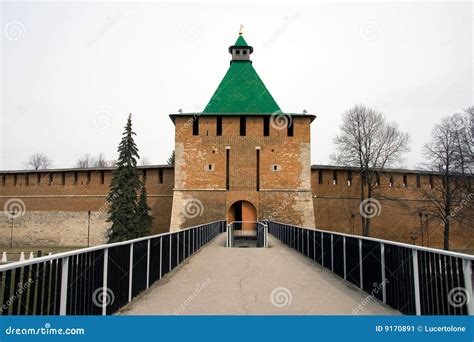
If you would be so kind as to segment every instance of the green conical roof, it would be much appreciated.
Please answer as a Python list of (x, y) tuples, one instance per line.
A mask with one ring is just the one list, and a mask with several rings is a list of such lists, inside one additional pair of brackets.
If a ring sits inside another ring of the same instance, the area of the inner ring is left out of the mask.
[(242, 35), (239, 35), (239, 36), (235, 44), (233, 45), (236, 46), (248, 46), (247, 42), (245, 40)]
[[(233, 60), (226, 74), (202, 114), (271, 114), (281, 110), (253, 67), (250, 60)], [(234, 46), (248, 46), (242, 35), (239, 36)]]

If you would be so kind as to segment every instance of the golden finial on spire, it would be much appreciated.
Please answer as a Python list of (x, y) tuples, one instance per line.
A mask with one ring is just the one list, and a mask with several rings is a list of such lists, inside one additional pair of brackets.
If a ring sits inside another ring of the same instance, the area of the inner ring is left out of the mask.
[(242, 23), (240, 26), (239, 35), (242, 35), (244, 30), (244, 26)]

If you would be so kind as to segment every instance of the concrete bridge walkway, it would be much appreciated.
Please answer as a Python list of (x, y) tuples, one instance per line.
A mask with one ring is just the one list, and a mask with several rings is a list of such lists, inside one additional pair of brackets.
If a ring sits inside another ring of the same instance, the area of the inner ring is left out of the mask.
[(269, 248), (225, 248), (225, 235), (221, 235), (166, 276), (121, 310), (119, 314), (128, 315), (307, 315), (350, 315), (354, 314), (369, 315), (395, 315), (399, 313), (347, 282), (321, 266), (282, 244), (270, 235)]

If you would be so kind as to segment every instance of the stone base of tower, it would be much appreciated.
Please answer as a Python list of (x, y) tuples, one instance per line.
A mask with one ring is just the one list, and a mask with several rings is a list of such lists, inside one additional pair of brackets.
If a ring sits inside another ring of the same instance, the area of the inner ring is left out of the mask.
[(315, 228), (315, 220), (312, 194), (311, 190), (305, 191), (260, 191), (260, 209), (259, 218), (277, 221), (311, 228)]
[(176, 190), (174, 191), (170, 230), (174, 231), (193, 226), (219, 220), (235, 220), (231, 213), (231, 208), (234, 203), (243, 201), (251, 204), (256, 210), (256, 220), (272, 220), (311, 228), (315, 228), (315, 221), (312, 191), (300, 190), (291, 191), (281, 190), (243, 191), (203, 190)]
[(215, 190), (175, 190), (173, 196), (173, 201), (171, 217), (170, 231), (174, 231), (189, 227), (220, 220), (225, 220), (226, 206), (226, 199), (225, 191)]

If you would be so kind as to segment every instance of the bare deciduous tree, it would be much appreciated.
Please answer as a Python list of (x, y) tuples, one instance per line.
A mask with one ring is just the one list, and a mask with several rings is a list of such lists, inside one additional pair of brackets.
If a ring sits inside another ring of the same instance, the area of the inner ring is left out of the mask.
[(105, 159), (105, 157), (103, 153), (100, 153), (97, 157), (93, 159), (93, 166), (96, 167), (101, 167), (99, 168), (107, 167), (109, 166), (109, 162)]
[(80, 157), (76, 162), (76, 167), (79, 168), (88, 168), (92, 167), (92, 159), (91, 155), (87, 153)]
[(42, 153), (38, 152), (29, 156), (27, 160), (24, 163), (25, 170), (26, 169), (32, 169), (36, 170), (43, 169), (48, 169), (52, 167), (53, 163), (52, 159), (46, 155)]
[[(400, 162), (404, 153), (409, 151), (409, 146), (410, 138), (409, 134), (400, 131), (397, 124), (393, 122), (387, 122), (382, 113), (362, 105), (357, 105), (343, 114), (342, 121), (340, 128), (341, 132), (335, 137), (334, 141), (336, 152), (331, 155), (331, 159), (337, 164), (345, 166), (358, 167), (361, 179), (360, 186), (360, 197), (361, 203), (365, 200), (370, 200), (375, 197), (374, 190), (377, 186), (378, 174), (388, 167)], [(364, 236), (369, 236), (371, 219), (368, 215), (362, 215), (362, 231)]]
[(438, 173), (433, 179), (429, 188), (422, 188), (423, 195), (428, 199), (420, 209), (427, 213), (444, 227), (443, 236), (445, 250), (449, 250), (450, 229), (453, 222), (471, 227), (474, 221), (472, 203), (474, 195), (471, 190), (471, 182), (473, 166), (473, 154), (472, 126), (474, 109), (472, 107), (461, 114), (456, 114), (443, 118), (441, 122), (434, 127), (430, 141), (424, 145), (423, 152), (429, 169)]
[(78, 168), (86, 168), (98, 167), (100, 168), (107, 167), (111, 164), (105, 159), (104, 153), (100, 153), (97, 157), (92, 157), (88, 152), (81, 157), (77, 159), (76, 166)]
[(141, 157), (140, 158), (140, 165), (144, 166), (151, 165), (152, 165), (152, 164), (148, 157), (144, 156), (143, 156)]

